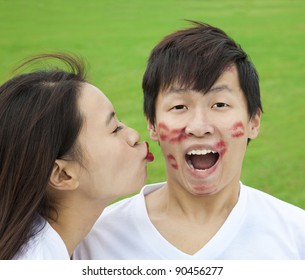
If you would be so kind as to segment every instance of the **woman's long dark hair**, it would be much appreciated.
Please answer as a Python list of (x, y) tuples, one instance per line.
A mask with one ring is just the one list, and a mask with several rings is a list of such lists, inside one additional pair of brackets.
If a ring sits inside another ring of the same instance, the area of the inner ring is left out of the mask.
[(85, 79), (84, 66), (78, 58), (65, 54), (44, 54), (29, 58), (23, 63), (21, 67), (43, 60), (56, 59), (68, 66), (68, 70), (57, 68), (46, 68), (19, 75), (9, 80), (0, 87), (0, 259), (12, 259), (28, 240), (42, 228), (35, 228), (35, 221), (40, 216), (47, 219), (53, 210), (52, 203), (46, 195), (50, 176), (56, 159), (61, 158), (78, 158), (76, 140), (82, 125), (82, 119), (77, 104), (80, 88)]

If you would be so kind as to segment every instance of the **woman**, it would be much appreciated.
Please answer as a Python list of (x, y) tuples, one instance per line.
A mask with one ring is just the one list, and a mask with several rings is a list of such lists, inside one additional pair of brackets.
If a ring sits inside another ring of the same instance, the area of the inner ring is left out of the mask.
[(30, 59), (22, 65), (43, 59), (55, 58), (63, 62), (71, 68), (70, 70), (44, 69), (16, 76), (0, 87), (0, 259), (70, 259), (75, 247), (89, 231), (104, 208), (114, 199), (138, 190), (143, 184), (146, 178), (146, 163), (154, 159), (149, 151), (147, 143), (139, 143), (140, 138), (137, 132), (123, 125), (117, 118), (111, 103), (100, 90), (86, 81), (83, 66), (80, 61), (71, 56), (62, 54), (38, 55)]

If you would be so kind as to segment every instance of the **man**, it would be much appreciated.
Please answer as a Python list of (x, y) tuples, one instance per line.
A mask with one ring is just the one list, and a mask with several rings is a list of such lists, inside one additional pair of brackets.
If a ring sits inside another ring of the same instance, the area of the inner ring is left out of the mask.
[(166, 163), (167, 182), (145, 186), (139, 194), (108, 207), (85, 240), (79, 247), (75, 254), (76, 258), (89, 259), (305, 259), (305, 211), (262, 192), (243, 185), (240, 181), (243, 160), (248, 143), (258, 135), (262, 110), (258, 77), (254, 66), (249, 60), (246, 53), (229, 37), (220, 29), (206, 24), (194, 22), (195, 26), (175, 32), (164, 38), (152, 51), (143, 80), (144, 107), (151, 139), (159, 143)]

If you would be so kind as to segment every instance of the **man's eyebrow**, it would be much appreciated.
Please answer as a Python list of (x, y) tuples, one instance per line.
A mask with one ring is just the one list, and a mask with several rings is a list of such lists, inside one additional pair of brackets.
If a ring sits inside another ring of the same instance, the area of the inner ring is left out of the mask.
[(169, 88), (164, 92), (172, 94), (181, 94), (185, 93), (190, 89), (184, 88), (173, 86)]
[(216, 85), (211, 87), (209, 91), (208, 89), (208, 93), (213, 92), (227, 91), (232, 92), (232, 90), (228, 85), (224, 84), (219, 84), (221, 85)]
[(114, 118), (115, 114), (114, 110), (113, 112), (111, 112), (108, 116), (106, 120), (106, 125), (108, 126), (113, 118)]
[[(226, 84), (218, 84), (220, 85), (215, 85), (210, 88), (206, 93), (215, 93), (219, 92), (224, 91), (232, 92), (232, 89)], [(183, 88), (179, 87), (173, 86), (166, 91), (167, 93), (176, 94), (181, 94), (185, 93), (190, 90), (194, 90), (192, 89)]]

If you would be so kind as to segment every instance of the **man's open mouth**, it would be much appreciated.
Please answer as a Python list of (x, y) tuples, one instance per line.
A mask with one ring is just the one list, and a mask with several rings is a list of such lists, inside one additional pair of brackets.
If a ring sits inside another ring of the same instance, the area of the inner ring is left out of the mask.
[(186, 161), (189, 166), (193, 169), (202, 171), (205, 170), (209, 169), (215, 165), (219, 158), (219, 153), (215, 151), (209, 150), (190, 150), (185, 156)]

